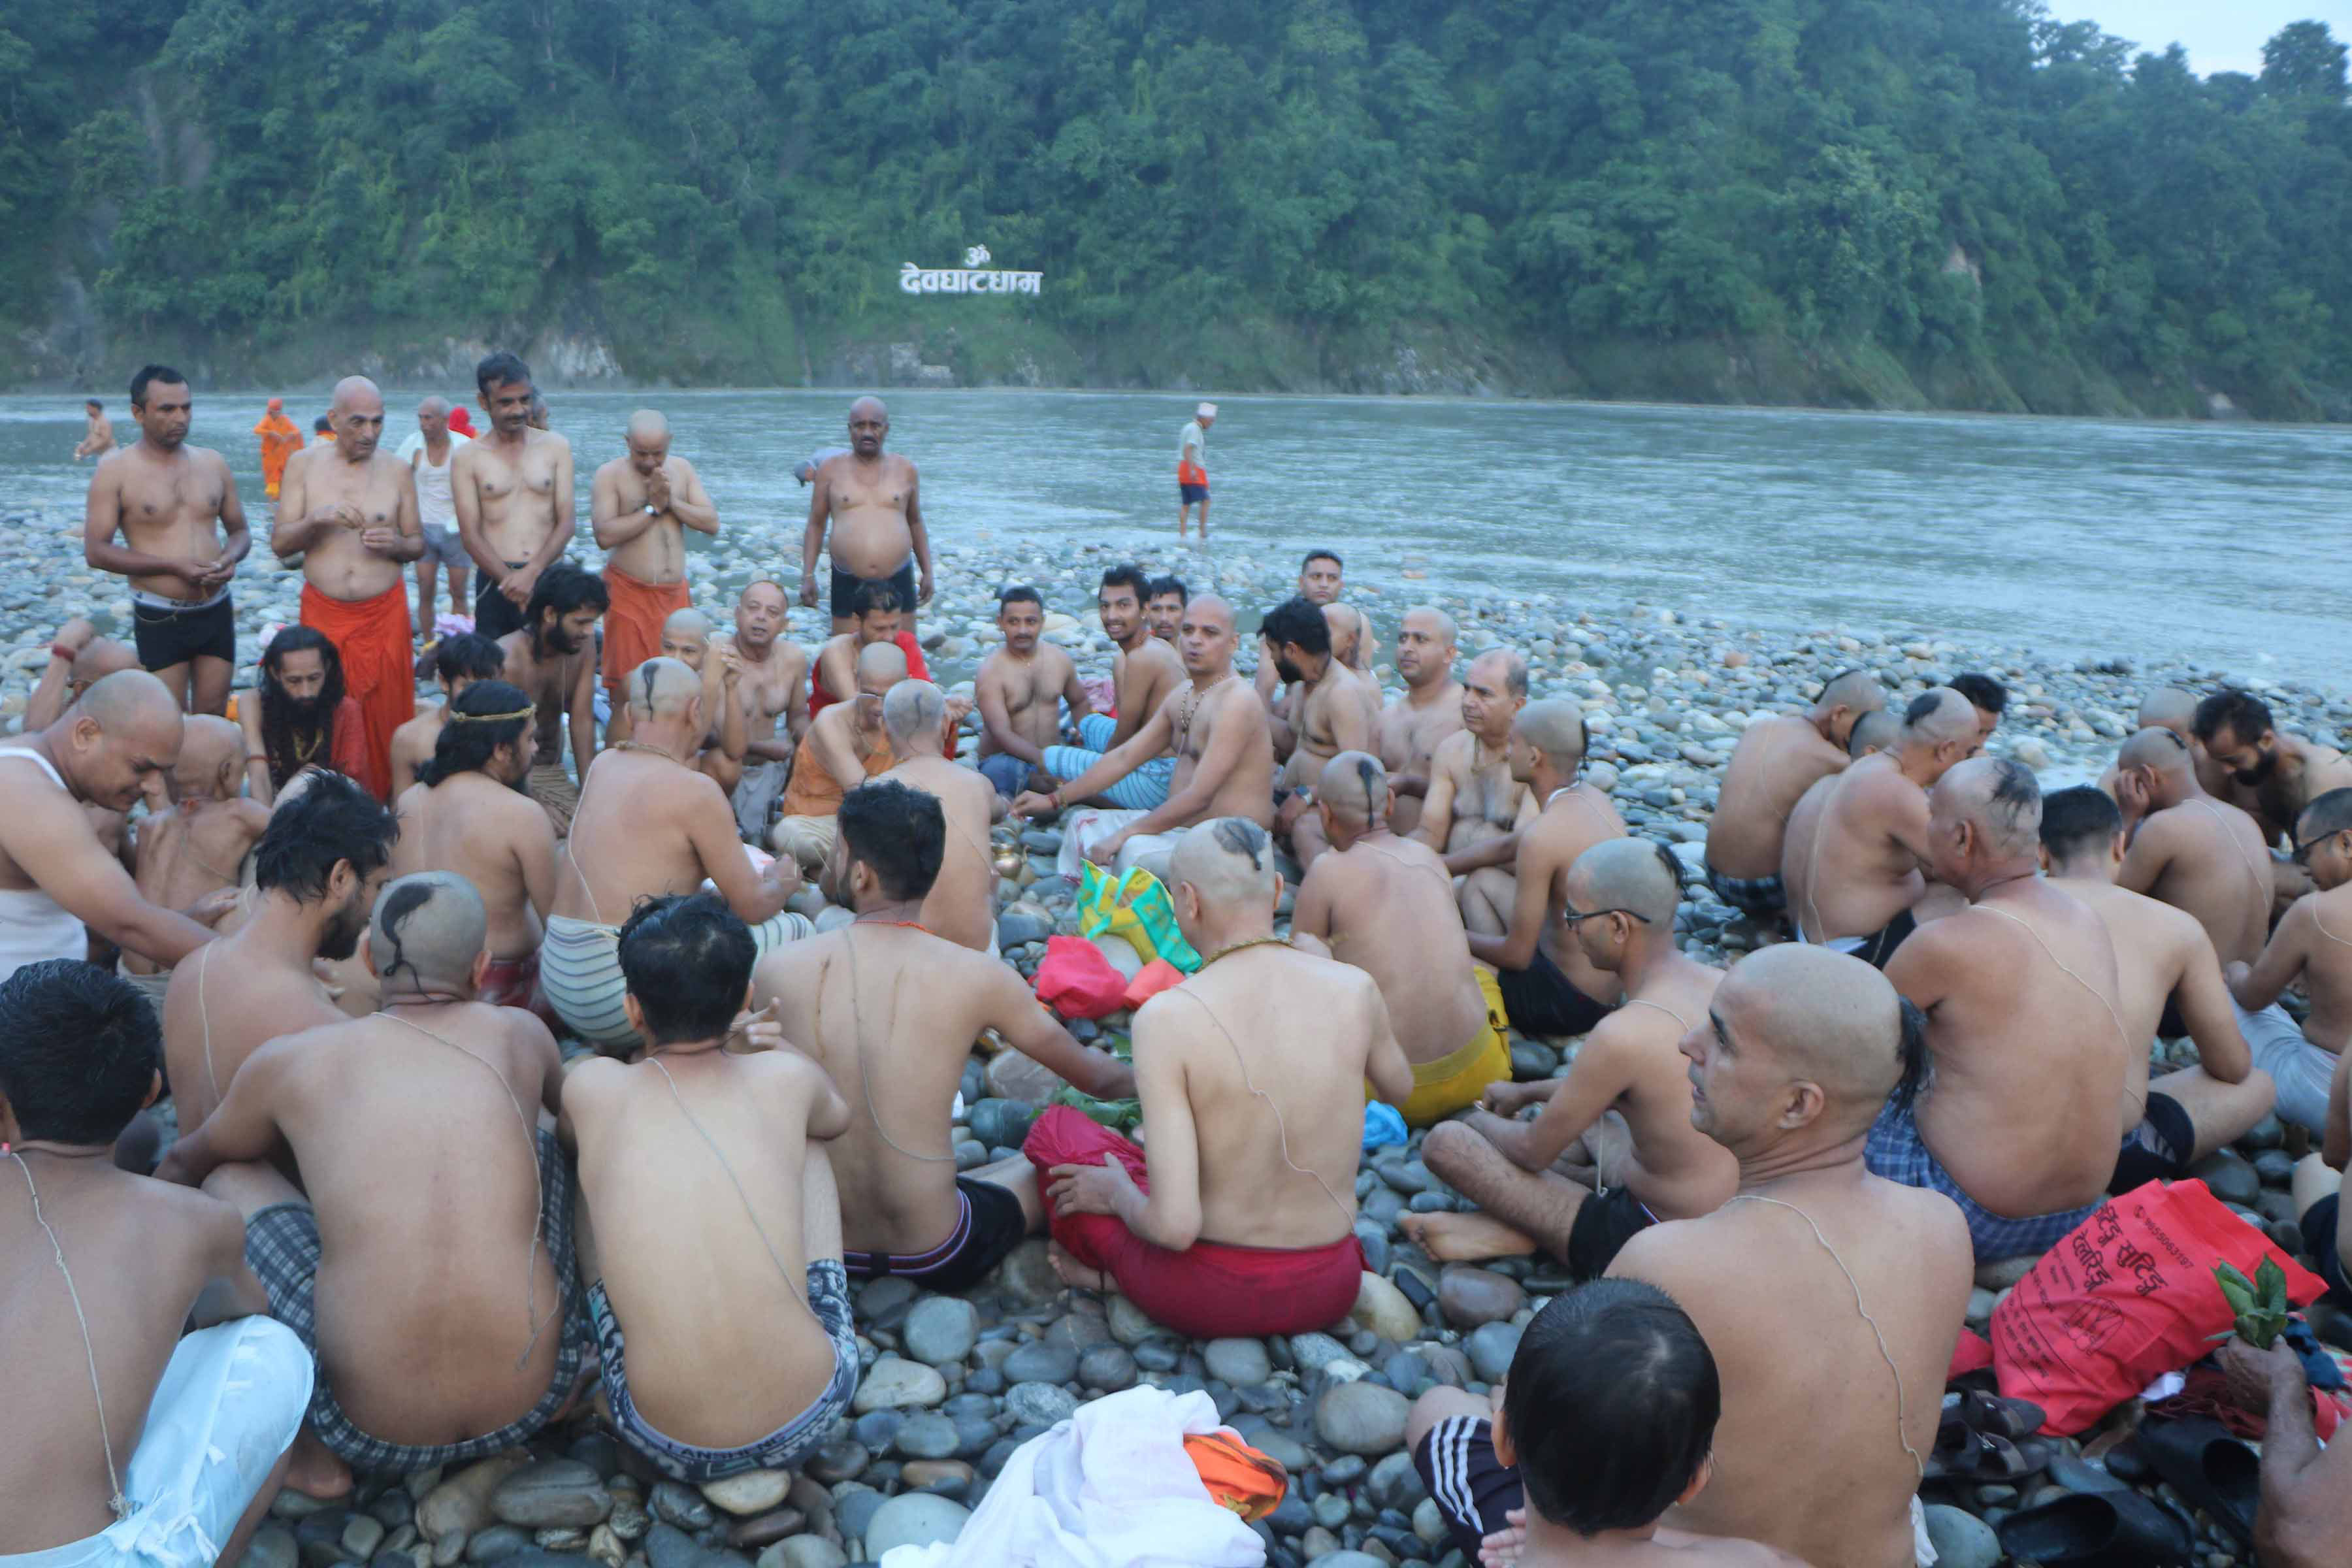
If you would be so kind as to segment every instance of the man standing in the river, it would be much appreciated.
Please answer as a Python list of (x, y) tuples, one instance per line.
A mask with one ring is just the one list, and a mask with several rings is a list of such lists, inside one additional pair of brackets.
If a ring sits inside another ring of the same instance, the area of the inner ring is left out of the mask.
[(449, 427), (449, 402), (438, 396), (427, 396), (416, 407), (417, 430), (404, 441), (394, 455), (409, 465), (417, 492), (420, 524), (426, 550), (416, 564), (417, 597), (416, 629), (427, 641), (433, 640), (439, 567), (446, 565), (452, 615), (465, 615), (470, 563), (457, 530), (450, 479), (456, 451), (471, 441)]
[(916, 605), (929, 602), (934, 588), (931, 555), (920, 509), (918, 469), (909, 458), (883, 453), (890, 421), (881, 399), (866, 396), (853, 403), (849, 414), (850, 452), (827, 458), (815, 471), (803, 546), (802, 605), (818, 605), (817, 563), (831, 524), (829, 552), (831, 633), (836, 637), (851, 629), (856, 617), (849, 601), (862, 582), (884, 582), (895, 588), (907, 617), (907, 631), (915, 631)]
[(1208, 477), (1205, 471), (1205, 433), (1215, 423), (1216, 405), (1204, 401), (1197, 405), (1195, 417), (1187, 423), (1181, 434), (1178, 469), (1180, 495), (1180, 542), (1186, 535), (1189, 510), (1196, 502), (1200, 509), (1201, 538), (1206, 542), (1210, 499)]
[(452, 457), (451, 492), (461, 540), (482, 573), (474, 601), (478, 634), (495, 639), (520, 628), (538, 577), (563, 553), (576, 533), (572, 452), (566, 439), (530, 422), (536, 394), (529, 367), (515, 354), (501, 351), (480, 361), (477, 371), (478, 395), (491, 421), (491, 431)]

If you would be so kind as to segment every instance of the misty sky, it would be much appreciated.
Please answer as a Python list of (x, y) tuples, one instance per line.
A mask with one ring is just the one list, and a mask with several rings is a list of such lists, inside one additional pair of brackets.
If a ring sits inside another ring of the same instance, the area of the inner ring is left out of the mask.
[(2352, 42), (2352, 0), (2044, 0), (2051, 14), (2065, 21), (2094, 20), (2106, 32), (2131, 40), (2142, 48), (2158, 52), (2175, 40), (2185, 46), (2194, 69), (2201, 76), (2230, 69), (2258, 75), (2262, 65), (2261, 46), (2289, 22), (2313, 19), (2326, 23), (2339, 41)]

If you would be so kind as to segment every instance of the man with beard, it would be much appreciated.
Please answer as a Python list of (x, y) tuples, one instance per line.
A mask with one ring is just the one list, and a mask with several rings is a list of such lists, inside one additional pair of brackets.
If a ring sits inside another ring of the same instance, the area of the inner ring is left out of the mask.
[(861, 584), (850, 596), (852, 628), (822, 643), (811, 669), (807, 715), (811, 721), (836, 702), (848, 700), (856, 695), (856, 665), (864, 648), (884, 641), (894, 644), (905, 656), (910, 679), (930, 679), (919, 641), (903, 627), (904, 614), (909, 607), (888, 583)]
[(297, 625), (280, 630), (261, 655), (257, 691), (239, 705), (238, 720), (247, 738), (248, 791), (267, 807), (298, 773), (311, 768), (327, 768), (356, 779), (366, 763), (364, 721), (357, 702), (345, 692), (341, 656), (333, 643), (317, 628)]
[(1276, 784), (1278, 805), (1274, 829), (1278, 837), (1287, 836), (1301, 867), (1308, 867), (1328, 847), (1319, 819), (1312, 814), (1313, 791), (1325, 763), (1342, 752), (1370, 748), (1381, 709), (1379, 686), (1349, 668), (1339, 655), (1327, 615), (1302, 597), (1295, 597), (1269, 610), (1263, 617), (1259, 638), (1291, 692), (1296, 744)]
[(527, 792), (540, 804), (558, 837), (568, 834), (580, 791), (562, 765), (567, 720), (577, 776), (583, 781), (596, 749), (594, 703), (595, 661), (589, 648), (595, 625), (610, 605), (604, 581), (568, 562), (560, 562), (537, 577), (521, 627), (498, 639), (504, 661), (504, 679), (531, 700), (536, 710), (536, 746)]
[(251, 542), (240, 500), (226, 463), (215, 450), (185, 446), (192, 420), (192, 395), (184, 376), (169, 367), (150, 364), (131, 381), (131, 407), (142, 432), (137, 442), (101, 459), (93, 474), (86, 501), (83, 552), (89, 567), (128, 578), (139, 662), (163, 680), (186, 711), (223, 713), (236, 659), (236, 625), (229, 584)]
[[(1044, 747), (1044, 769), (1058, 781), (1075, 780), (1101, 759), (1101, 755), (1129, 740), (1185, 679), (1182, 664), (1173, 648), (1151, 635), (1143, 609), (1147, 583), (1139, 568), (1126, 563), (1105, 571), (1098, 590), (1098, 612), (1104, 630), (1117, 647), (1113, 666), (1116, 716), (1091, 713), (1076, 722), (1080, 744)], [(1172, 754), (1150, 762), (1113, 786), (1105, 798), (1120, 808), (1148, 810), (1164, 802), (1176, 763)]]
[(810, 713), (805, 678), (810, 661), (801, 646), (783, 639), (790, 601), (782, 585), (770, 578), (755, 578), (745, 584), (737, 600), (734, 629), (717, 645), (732, 651), (739, 672), (734, 695), (742, 710), (746, 753), (730, 789), (740, 832), (747, 843), (763, 843), (784, 789), (793, 752), (808, 726)]
[(836, 636), (852, 629), (850, 598), (861, 584), (884, 583), (895, 589), (910, 632), (914, 630), (917, 604), (929, 602), (933, 593), (933, 569), (916, 466), (903, 456), (884, 454), (890, 419), (880, 399), (866, 395), (851, 405), (848, 420), (851, 450), (824, 461), (814, 475), (803, 543), (802, 604), (813, 607), (819, 603), (818, 559), (821, 550), (829, 551), (831, 631)]
[(385, 417), (382, 396), (372, 381), (354, 375), (337, 384), (332, 409), (337, 441), (298, 453), (289, 465), (271, 535), (271, 548), (283, 561), (299, 554), (304, 579), (301, 623), (325, 632), (341, 654), (346, 683), (364, 719), (367, 762), (357, 776), (380, 800), (390, 798), (390, 738), (415, 712), (412, 630), (404, 567), (425, 552), (413, 473), (404, 463), (379, 448)]
[(1176, 643), (1183, 612), (1190, 599), (1189, 590), (1181, 580), (1171, 574), (1150, 579), (1146, 589), (1146, 612), (1150, 633), (1154, 637), (1173, 647)]
[(476, 367), (479, 400), (491, 420), (491, 429), (452, 458), (451, 491), (461, 541), (482, 574), (475, 594), (476, 631), (497, 639), (521, 626), (539, 577), (560, 559), (576, 533), (573, 458), (568, 440), (530, 421), (534, 394), (530, 368), (515, 354), (501, 351), (485, 358)]
[(215, 1110), (243, 1062), (267, 1040), (343, 1018), (312, 969), (312, 959), (350, 960), (366, 926), (375, 893), (386, 876), (398, 829), (393, 815), (348, 778), (321, 773), (274, 813), (254, 852), (255, 894), (244, 924), (176, 966), (163, 1011), (166, 1068), (182, 1129), (194, 1130)]
[(1024, 792), (1035, 781), (1055, 777), (1045, 768), (1045, 751), (1060, 734), (1060, 704), (1066, 703), (1073, 724), (1083, 724), (1092, 707), (1068, 653), (1041, 639), (1044, 614), (1042, 599), (1036, 589), (1024, 584), (1006, 587), (1000, 595), (997, 623), (1004, 643), (984, 659), (976, 676), (975, 697), (984, 724), (979, 745), (979, 770), (1007, 800)]
[(1457, 633), (1452, 617), (1435, 607), (1422, 605), (1407, 609), (1400, 625), (1394, 666), (1406, 689), (1384, 707), (1375, 729), (1376, 751), (1387, 771), (1391, 799), (1388, 829), (1401, 837), (1412, 837), (1420, 823), (1436, 747), (1448, 737), (1462, 731), (1462, 687), (1453, 675)]
[(2275, 846), (2311, 801), (2332, 789), (2352, 786), (2352, 758), (2299, 736), (2277, 732), (2268, 706), (2249, 692), (2225, 688), (2200, 701), (2192, 721), (2192, 734), (2216, 762), (2228, 770), (2232, 782), (2253, 792), (2251, 806), (2267, 843)]
[(671, 434), (665, 416), (649, 409), (632, 415), (625, 432), (626, 454), (599, 466), (593, 479), (593, 531), (596, 542), (609, 552), (603, 575), (613, 605), (605, 626), (603, 679), (616, 710), (626, 705), (622, 685), (628, 672), (658, 652), (661, 628), (667, 616), (691, 606), (692, 595), (686, 580), (686, 529), (717, 537), (719, 519), (690, 462), (670, 455)]

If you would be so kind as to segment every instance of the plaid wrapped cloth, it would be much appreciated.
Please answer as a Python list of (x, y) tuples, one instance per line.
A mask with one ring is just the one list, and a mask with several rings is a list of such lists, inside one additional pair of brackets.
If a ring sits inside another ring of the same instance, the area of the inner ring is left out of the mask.
[[(573, 1250), (571, 1178), (553, 1134), (542, 1129), (536, 1136), (542, 1184), (541, 1239), (551, 1259), (562, 1299), (558, 1310), (561, 1335), (554, 1371), (548, 1391), (528, 1414), (497, 1431), (460, 1443), (413, 1447), (383, 1441), (357, 1429), (335, 1401), (323, 1367), (319, 1369), (307, 1417), (326, 1447), (358, 1473), (405, 1475), (434, 1467), (473, 1460), (520, 1446), (545, 1427), (571, 1398), (594, 1340), (578, 1284)], [(287, 1203), (258, 1210), (247, 1222), (245, 1257), (267, 1292), (272, 1313), (316, 1355), (315, 1278), (323, 1250), (314, 1212), (307, 1203)]]
[(1914, 1108), (1889, 1100), (1872, 1126), (1865, 1149), (1865, 1165), (1874, 1174), (1903, 1185), (1939, 1192), (1958, 1205), (1971, 1236), (1975, 1258), (1979, 1263), (2043, 1253), (2054, 1247), (2100, 1206), (2100, 1202), (2047, 1215), (2013, 1219), (1991, 1214), (1969, 1196), (1926, 1145), (1917, 1128)]

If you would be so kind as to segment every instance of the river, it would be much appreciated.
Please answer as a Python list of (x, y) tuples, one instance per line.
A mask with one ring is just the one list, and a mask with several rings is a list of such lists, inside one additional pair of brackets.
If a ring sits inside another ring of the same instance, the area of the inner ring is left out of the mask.
[[(1410, 567), (1436, 588), (1614, 608), (1633, 600), (1791, 630), (1829, 626), (2022, 642), (2054, 657), (2175, 658), (2242, 673), (2341, 683), (2339, 629), (2323, 592), (2352, 489), (2352, 433), (2343, 428), (1460, 400), (1223, 396), (1209, 450), (1216, 540), (1275, 554), (1326, 544), (1346, 554), (1351, 574), (1390, 581)], [(1189, 395), (977, 390), (894, 393), (892, 446), (919, 462), (925, 511), (935, 539), (1035, 533), (1126, 545), (1152, 566), (1182, 571), (1173, 542), (1175, 449)], [(806, 496), (790, 468), (813, 448), (839, 440), (846, 394), (769, 390), (555, 393), (553, 423), (576, 444), (583, 532), (593, 466), (621, 451), (620, 428), (633, 407), (659, 406), (720, 508), (724, 526), (772, 533), (782, 565), (795, 569)], [(0, 396), (0, 508), (79, 509), (89, 469), (69, 461), (81, 417), (70, 396)], [(266, 395), (199, 395), (194, 439), (228, 452), (243, 494), (264, 521), (253, 425)], [(407, 434), (418, 389), (389, 394), (391, 439)], [(323, 396), (291, 396), (288, 411), (306, 426)], [(121, 439), (134, 434), (120, 393), (107, 396)]]

